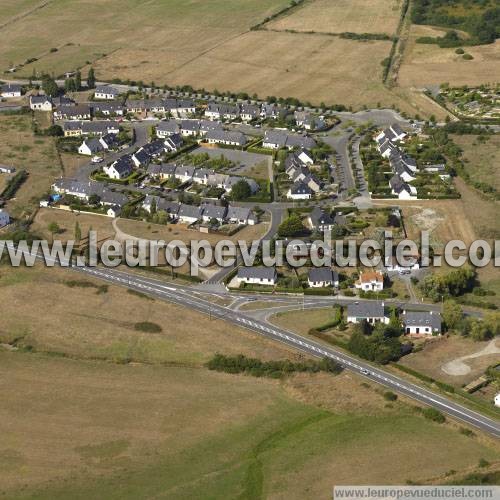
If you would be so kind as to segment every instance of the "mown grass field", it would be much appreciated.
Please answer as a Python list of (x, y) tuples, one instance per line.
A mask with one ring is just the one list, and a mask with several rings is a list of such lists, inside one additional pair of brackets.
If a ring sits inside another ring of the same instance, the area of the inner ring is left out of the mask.
[(294, 30), (303, 32), (310, 31), (329, 33), (353, 32), (358, 33), (384, 33), (390, 35), (394, 34), (400, 18), (402, 0), (334, 0), (308, 0), (301, 7), (293, 10), (291, 14), (286, 14), (266, 24), (266, 28), (280, 30)]
[(15, 198), (7, 202), (6, 209), (15, 216), (30, 212), (38, 205), (41, 196), (49, 190), (56, 177), (61, 176), (61, 169), (53, 138), (34, 136), (31, 127), (31, 114), (10, 115), (0, 114), (0, 134), (2, 138), (0, 142), (0, 156), (2, 163), (14, 166), (18, 170), (25, 169), (30, 175), (17, 192)]
[[(0, 377), (2, 384), (0, 467), (0, 491), (8, 498), (73, 499), (180, 498), (329, 498), (333, 484), (421, 481), (444, 475), (449, 469), (462, 470), (475, 467), (481, 457), (491, 462), (500, 458), (498, 445), (485, 436), (467, 437), (459, 433), (455, 424), (438, 425), (423, 419), (403, 397), (388, 406), (380, 388), (367, 384), (352, 374), (301, 374), (280, 381), (210, 372), (202, 365), (213, 353), (242, 354), (267, 359), (299, 359), (298, 354), (226, 323), (214, 321), (207, 328), (208, 318), (179, 307), (135, 295), (114, 286), (106, 290), (67, 284), (67, 280), (82, 280), (78, 273), (40, 268), (15, 270), (0, 267), (0, 294), (3, 298), (0, 356)], [(161, 326), (161, 333), (141, 333), (133, 325), (147, 320)], [(386, 460), (375, 460), (382, 452)], [(98, 286), (103, 283), (84, 279)]]

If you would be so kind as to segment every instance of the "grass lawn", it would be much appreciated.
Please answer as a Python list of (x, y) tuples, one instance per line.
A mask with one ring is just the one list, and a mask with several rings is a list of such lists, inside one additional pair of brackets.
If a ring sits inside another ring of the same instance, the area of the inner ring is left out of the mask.
[(49, 190), (56, 177), (60, 176), (62, 173), (53, 138), (47, 137), (35, 137), (31, 129), (31, 114), (11, 115), (1, 114), (0, 119), (0, 134), (2, 138), (0, 142), (0, 157), (3, 163), (14, 166), (18, 170), (25, 169), (29, 174), (28, 178), (16, 193), (16, 197), (6, 203), (7, 211), (17, 217), (25, 213), (31, 213), (38, 204), (41, 196)]
[(304, 311), (300, 310), (283, 312), (278, 313), (271, 318), (272, 322), (278, 326), (302, 334), (307, 334), (310, 329), (325, 324), (334, 319), (334, 310), (332, 306), (328, 308), (307, 309)]

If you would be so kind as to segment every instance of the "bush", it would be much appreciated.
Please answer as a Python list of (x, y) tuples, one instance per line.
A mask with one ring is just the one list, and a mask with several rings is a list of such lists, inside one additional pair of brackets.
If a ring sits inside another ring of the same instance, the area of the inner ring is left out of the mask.
[(472, 55), (467, 53), (466, 53), (461, 57), (465, 60), (472, 60), (474, 59)]
[(134, 325), (134, 330), (139, 331), (147, 333), (161, 333), (163, 328), (159, 325), (155, 323), (149, 322), (139, 322)]
[(8, 181), (7, 185), (0, 195), (0, 199), (1, 198), (5, 200), (11, 199), (15, 195), (17, 191), (25, 181), (28, 177), (28, 173), (24, 170), (20, 170)]
[(460, 48), (457, 48), (455, 51), (455, 53), (461, 55), (465, 53), (464, 49)]
[(438, 410), (434, 408), (425, 408), (422, 412), (425, 418), (426, 418), (435, 422), (440, 423), (444, 423), (446, 420), (445, 416)]
[(384, 399), (386, 399), (388, 401), (396, 401), (398, 397), (396, 394), (390, 391), (388, 391), (384, 393)]

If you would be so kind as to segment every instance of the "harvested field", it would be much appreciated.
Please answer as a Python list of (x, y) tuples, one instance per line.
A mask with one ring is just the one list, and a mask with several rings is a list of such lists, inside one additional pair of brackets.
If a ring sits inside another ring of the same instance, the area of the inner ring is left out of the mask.
[(291, 11), (291, 14), (284, 15), (265, 25), (266, 28), (279, 30), (310, 31), (330, 33), (352, 32), (357, 33), (385, 33), (391, 35), (395, 32), (400, 18), (402, 0), (309, 0), (302, 6)]
[(399, 73), (398, 82), (403, 87), (422, 87), (440, 84), (446, 82), (453, 86), (466, 85), (478, 85), (482, 83), (490, 83), (500, 80), (500, 40), (493, 44), (469, 47), (465, 47), (466, 52), (472, 55), (474, 59), (469, 61), (463, 59), (461, 55), (455, 54), (455, 48), (442, 48), (433, 44), (416, 44), (416, 38), (423, 36), (442, 36), (446, 30), (424, 26), (412, 25), (410, 39), (407, 45)]

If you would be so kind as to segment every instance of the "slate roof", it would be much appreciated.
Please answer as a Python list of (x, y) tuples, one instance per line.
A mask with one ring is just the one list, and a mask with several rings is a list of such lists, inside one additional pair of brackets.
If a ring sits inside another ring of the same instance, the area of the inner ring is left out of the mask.
[(82, 144), (86, 144), (86, 145), (92, 153), (95, 153), (103, 150), (103, 147), (98, 138), (89, 138), (84, 140)]
[(309, 270), (308, 275), (308, 280), (311, 282), (324, 282), (333, 283), (338, 281), (338, 273), (334, 271), (328, 267), (316, 267), (318, 268), (313, 268)]
[(158, 125), (157, 126), (157, 131), (172, 133), (177, 133), (179, 132), (181, 128), (178, 122), (174, 120), (163, 120), (165, 121), (160, 121)]
[(110, 94), (114, 96), (118, 96), (120, 92), (115, 88), (111, 86), (107, 85), (102, 85), (104, 86), (96, 86), (94, 93)]
[(236, 219), (241, 220), (254, 219), (253, 214), (249, 208), (245, 207), (243, 207), (229, 206), (227, 212), (227, 216), (226, 214), (227, 219)]
[(312, 195), (312, 191), (310, 187), (302, 182), (303, 181), (299, 181), (295, 183), (294, 183), (291, 188), (290, 190), (291, 194), (296, 195), (302, 195), (307, 194)]
[(315, 207), (310, 214), (311, 223), (315, 227), (326, 225), (332, 225), (335, 223), (334, 219), (330, 214), (319, 207)]
[(238, 278), (253, 279), (263, 279), (272, 280), (276, 278), (276, 269), (273, 267), (239, 267), (237, 276)]
[(375, 317), (377, 318), (385, 316), (384, 302), (374, 301), (370, 301), (366, 300), (368, 301), (349, 303), (347, 309), (347, 317), (366, 318)]
[(209, 130), (206, 135), (206, 139), (210, 140), (223, 141), (234, 142), (239, 145), (243, 145), (247, 143), (246, 138), (244, 134), (240, 132), (235, 131), (215, 130)]
[(441, 318), (440, 314), (436, 312), (414, 311), (406, 311), (402, 318), (403, 320), (403, 324), (407, 327), (411, 326), (415, 327), (419, 327), (430, 326), (433, 330), (437, 330), (441, 331)]
[(202, 215), (202, 211), (200, 207), (192, 205), (182, 204), (181, 203), (178, 213), (179, 217), (186, 217), (199, 219)]
[(224, 219), (224, 218), (226, 214), (226, 207), (216, 205), (207, 203), (200, 206), (203, 211), (203, 217), (219, 219)]

